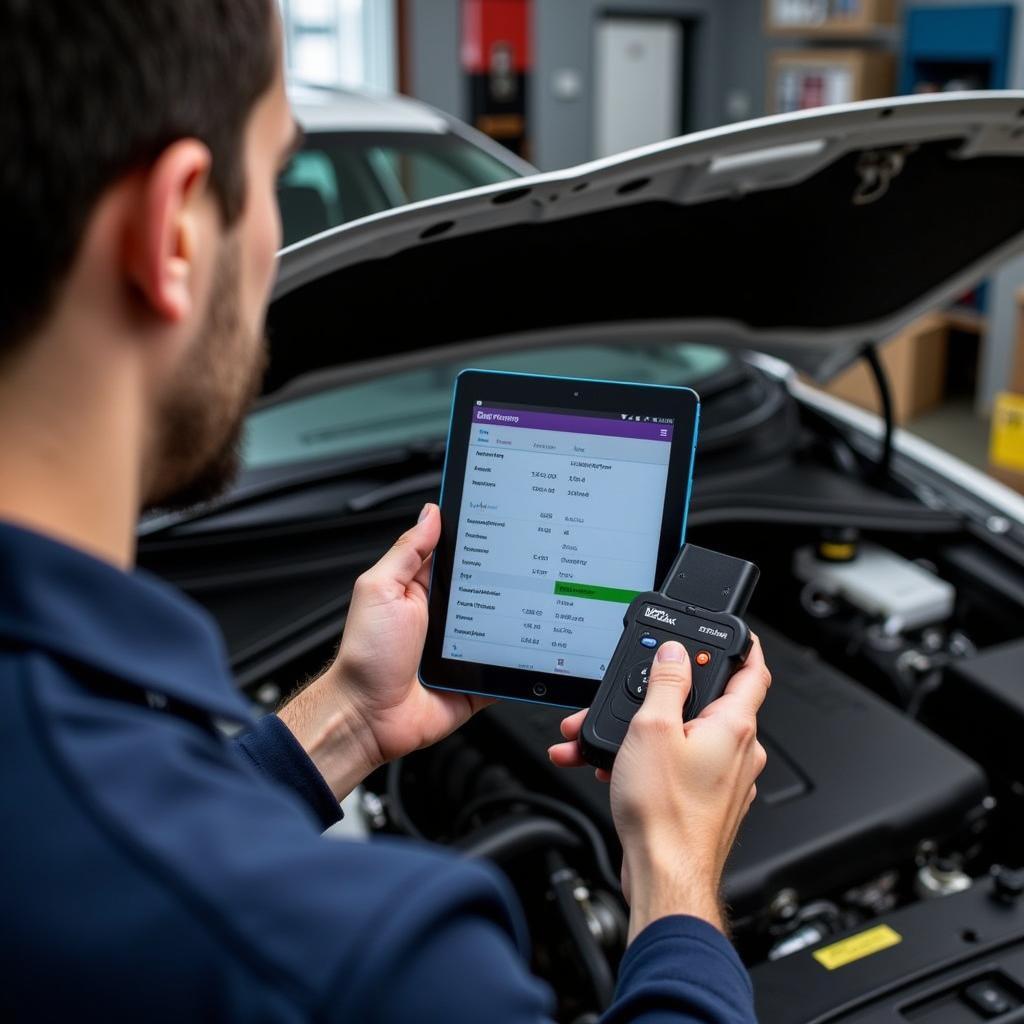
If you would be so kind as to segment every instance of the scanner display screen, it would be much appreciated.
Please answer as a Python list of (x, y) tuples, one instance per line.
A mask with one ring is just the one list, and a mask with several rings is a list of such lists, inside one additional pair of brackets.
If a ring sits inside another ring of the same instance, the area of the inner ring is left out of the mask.
[(624, 610), (633, 597), (654, 585), (674, 426), (673, 420), (628, 413), (584, 412), (532, 407), (507, 408), (481, 400), (474, 404), (443, 644), (443, 658), (600, 680), (621, 633)]

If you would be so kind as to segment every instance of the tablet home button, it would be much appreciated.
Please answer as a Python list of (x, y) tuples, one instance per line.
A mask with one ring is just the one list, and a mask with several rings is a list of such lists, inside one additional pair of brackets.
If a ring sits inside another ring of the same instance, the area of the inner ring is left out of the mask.
[(543, 683), (538, 683), (533, 686), (533, 694), (538, 697), (544, 697), (547, 693), (547, 688)]

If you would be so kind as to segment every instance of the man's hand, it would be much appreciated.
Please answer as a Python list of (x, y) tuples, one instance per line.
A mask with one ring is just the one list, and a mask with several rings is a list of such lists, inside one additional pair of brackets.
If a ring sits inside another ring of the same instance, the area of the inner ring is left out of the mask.
[[(732, 677), (722, 697), (705, 708), (697, 718), (683, 724), (682, 711), (692, 682), (689, 661), (682, 645), (672, 642), (661, 645), (651, 670), (646, 698), (632, 721), (611, 773), (611, 811), (623, 848), (623, 888), (631, 907), (630, 940), (657, 918), (673, 914), (689, 914), (703, 918), (724, 931), (719, 892), (723, 868), (741, 822), (756, 794), (755, 780), (765, 765), (766, 754), (756, 737), (756, 715), (771, 681), (757, 637), (743, 667)], [(551, 760), (564, 767), (583, 764), (576, 741), (586, 714), (585, 710), (563, 721), (562, 731), (567, 741), (550, 748)]]
[(339, 652), (329, 668), (279, 712), (340, 799), (377, 766), (442, 739), (489, 702), (486, 698), (430, 690), (422, 686), (416, 676), (427, 629), (427, 592), (432, 554), (440, 534), (440, 514), (436, 505), (426, 505), (416, 526), (404, 533), (386, 554), (357, 580)]

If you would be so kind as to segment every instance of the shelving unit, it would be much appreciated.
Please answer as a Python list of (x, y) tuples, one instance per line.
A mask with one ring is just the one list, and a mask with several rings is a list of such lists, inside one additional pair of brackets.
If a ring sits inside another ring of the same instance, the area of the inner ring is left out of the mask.
[(896, 63), (894, 55), (884, 50), (862, 49), (809, 49), (776, 51), (770, 57), (767, 97), (771, 113), (784, 113), (825, 105), (843, 103), (892, 95), (894, 86)]
[(896, 27), (896, 0), (765, 0), (765, 31), (767, 35), (777, 37), (816, 39), (864, 39), (888, 34)]

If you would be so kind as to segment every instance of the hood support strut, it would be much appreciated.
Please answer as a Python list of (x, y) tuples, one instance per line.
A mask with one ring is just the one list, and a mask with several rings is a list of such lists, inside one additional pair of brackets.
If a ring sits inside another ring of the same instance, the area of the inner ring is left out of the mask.
[(876, 468), (877, 477), (884, 480), (889, 476), (892, 454), (894, 426), (894, 415), (891, 391), (887, 375), (879, 357), (876, 343), (870, 342), (863, 347), (862, 355), (868, 366), (876, 383), (884, 422), (884, 432), (881, 451)]

